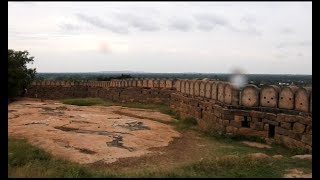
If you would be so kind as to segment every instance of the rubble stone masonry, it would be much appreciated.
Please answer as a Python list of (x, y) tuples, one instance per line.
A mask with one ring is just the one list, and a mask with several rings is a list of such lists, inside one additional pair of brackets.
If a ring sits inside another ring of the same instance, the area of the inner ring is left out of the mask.
[(194, 117), (203, 131), (213, 131), (222, 134), (235, 135), (254, 136), (262, 138), (269, 142), (273, 142), (278, 144), (282, 144), (290, 148), (305, 148), (312, 152), (312, 89), (303, 87), (289, 86), (281, 88), (275, 85), (265, 86), (260, 88), (250, 84), (241, 89), (234, 89), (228, 82), (207, 80), (167, 79), (125, 79), (123, 80), (99, 81), (82, 81), (78, 82), (62, 81), (35, 81), (28, 89), (27, 97), (33, 97), (49, 99), (81, 98), (92, 97), (96, 97), (121, 102), (161, 103), (169, 105), (175, 113), (179, 114), (183, 118), (190, 117)]

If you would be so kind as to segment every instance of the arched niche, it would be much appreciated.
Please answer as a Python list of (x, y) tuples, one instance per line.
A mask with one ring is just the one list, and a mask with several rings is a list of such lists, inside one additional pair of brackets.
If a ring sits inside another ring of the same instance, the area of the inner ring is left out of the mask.
[(160, 82), (160, 88), (165, 88), (166, 86), (166, 80), (165, 79), (161, 79)]
[(223, 102), (224, 102), (224, 89), (226, 85), (224, 82), (219, 82), (218, 85), (218, 101)]
[(189, 94), (193, 96), (194, 96), (194, 86), (195, 80), (189, 80)]
[(137, 87), (137, 81), (138, 80), (134, 79), (132, 81), (132, 87)]
[(143, 85), (142, 80), (140, 79), (138, 80), (137, 81), (137, 87), (142, 87)]
[(160, 86), (160, 80), (159, 79), (155, 79), (153, 82), (154, 89), (155, 88), (159, 88)]
[(212, 85), (212, 81), (211, 83), (210, 81), (206, 83), (205, 86), (205, 97), (207, 98), (211, 98), (211, 93)]
[(245, 106), (246, 107), (254, 107), (259, 106), (259, 88), (257, 86), (253, 85), (247, 85), (242, 89), (241, 94), (241, 105)]
[(169, 89), (173, 87), (173, 83), (172, 80), (169, 79), (165, 81), (165, 87)]
[(296, 91), (295, 98), (295, 110), (301, 111), (304, 112), (309, 112), (310, 99), (310, 95), (311, 89), (309, 88), (305, 88), (301, 87)]
[(232, 100), (232, 88), (231, 84), (227, 83), (226, 85), (225, 83), (224, 92), (224, 103), (227, 104), (231, 104)]
[(195, 81), (194, 84), (194, 95), (196, 96), (200, 96), (200, 82), (199, 81)]
[(311, 88), (310, 95), (310, 109), (309, 107), (311, 113), (312, 111), (312, 90)]
[(148, 87), (148, 80), (147, 79), (143, 79), (143, 87)]
[(215, 80), (213, 83), (212, 81), (211, 92), (211, 98), (215, 100), (217, 100), (218, 96), (218, 84)]
[(260, 105), (266, 107), (274, 107), (274, 108), (278, 107), (278, 98), (279, 90), (280, 90), (278, 86), (272, 85), (268, 85), (270, 86), (264, 86), (261, 88), (260, 101)]
[(278, 107), (284, 109), (294, 109), (294, 100), (295, 92), (297, 91), (298, 87), (294, 86), (286, 86), (281, 88), (279, 94), (279, 98)]
[(200, 81), (199, 84), (199, 96), (204, 97), (205, 97), (205, 87), (206, 81)]
[(148, 82), (148, 87), (153, 88), (154, 86), (153, 80), (154, 81), (153, 79), (149, 79)]
[(181, 93), (185, 93), (185, 85), (186, 81), (184, 80), (182, 80), (181, 83)]
[(185, 83), (185, 93), (189, 95), (190, 93), (190, 84), (189, 80), (186, 80)]
[(176, 91), (180, 92), (181, 90), (181, 80), (177, 80), (175, 83), (175, 85)]

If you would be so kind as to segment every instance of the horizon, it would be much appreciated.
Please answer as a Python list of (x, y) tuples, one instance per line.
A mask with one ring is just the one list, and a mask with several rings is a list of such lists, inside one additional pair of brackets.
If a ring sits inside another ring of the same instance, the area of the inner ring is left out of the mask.
[[(141, 72), (131, 71), (127, 73), (130, 74), (130, 73), (139, 74), (232, 74), (232, 72), (221, 73), (217, 73), (197, 72), (162, 72)], [(36, 72), (39, 73), (55, 73), (59, 74), (67, 73), (71, 74), (82, 73), (93, 73), (102, 74), (107, 73), (114, 74), (126, 74), (125, 71), (120, 71), (117, 73), (117, 71), (97, 71), (95, 72)], [(277, 74), (259, 73), (247, 73), (244, 75), (303, 75), (312, 76), (312, 74)]]
[(312, 75), (312, 2), (8, 2), (8, 45), (9, 49), (29, 51), (30, 55), (35, 57), (34, 63), (26, 65), (41, 72), (66, 73), (109, 71), (119, 71), (116, 69), (132, 69), (139, 72), (158, 73), (232, 73), (235, 69), (239, 69), (245, 74), (291, 74)]

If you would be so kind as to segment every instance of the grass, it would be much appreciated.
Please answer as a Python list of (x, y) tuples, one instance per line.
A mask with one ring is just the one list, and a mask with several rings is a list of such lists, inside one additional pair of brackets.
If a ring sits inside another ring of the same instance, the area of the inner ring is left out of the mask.
[[(248, 159), (243, 156), (236, 160), (232, 159), (222, 158), (217, 159), (213, 157), (204, 159), (201, 161), (197, 161), (175, 168), (160, 169), (158, 168), (146, 168), (144, 169), (132, 167), (132, 170), (123, 172), (119, 171), (110, 171), (107, 169), (100, 169), (78, 164), (54, 157), (42, 150), (27, 143), (24, 139), (8, 138), (8, 171), (9, 177), (91, 177), (237, 177), (280, 177), (285, 173), (284, 169), (296, 168), (304, 170), (307, 174), (311, 172), (311, 162), (307, 160), (298, 160), (285, 157), (279, 161), (271, 158), (262, 160), (252, 160)], [(241, 150), (246, 152), (257, 151), (255, 148), (244, 146), (238, 147), (232, 151), (237, 151)], [(225, 148), (220, 150), (225, 152), (222, 154), (231, 154)]]
[[(129, 170), (124, 171), (119, 170), (111, 170), (74, 163), (51, 155), (40, 149), (31, 145), (24, 140), (12, 138), (8, 138), (8, 171), (9, 177), (105, 177), (198, 177), (213, 177), (211, 178), (227, 177), (244, 178), (249, 177), (253, 178), (266, 177), (282, 177), (286, 169), (290, 169), (295, 168), (300, 169), (309, 174), (312, 169), (312, 163), (308, 160), (299, 160), (290, 158), (291, 156), (304, 153), (304, 151), (297, 149), (289, 149), (279, 145), (272, 145), (272, 149), (250, 147), (241, 143), (240, 140), (251, 140), (263, 142), (263, 139), (240, 136), (235, 136), (219, 135), (215, 133), (204, 133), (197, 129), (197, 121), (193, 118), (186, 118), (182, 119), (174, 114), (167, 105), (159, 104), (125, 103), (116, 103), (96, 98), (87, 98), (83, 99), (73, 99), (63, 100), (63, 104), (70, 104), (82, 106), (102, 105), (104, 106), (119, 105), (132, 108), (153, 109), (172, 116), (179, 121), (166, 123), (172, 125), (179, 131), (183, 132), (191, 130), (200, 132), (202, 138), (209, 142), (210, 154), (208, 154), (200, 161), (195, 161), (176, 166), (169, 165), (164, 169), (147, 166), (143, 168), (134, 166)], [(280, 154), (285, 157), (279, 160), (271, 158), (260, 160), (253, 160), (246, 157), (247, 154), (257, 152), (265, 153), (270, 156)], [(220, 158), (226, 155), (237, 155), (239, 159)], [(62, 105), (56, 109), (66, 109)], [(162, 122), (161, 120), (151, 119), (157, 121)]]
[(92, 171), (81, 166), (80, 165), (57, 158), (52, 157), (51, 155), (42, 150), (27, 143), (26, 140), (21, 139), (9, 138), (8, 141), (8, 173), (9, 177), (90, 177), (94, 175)]

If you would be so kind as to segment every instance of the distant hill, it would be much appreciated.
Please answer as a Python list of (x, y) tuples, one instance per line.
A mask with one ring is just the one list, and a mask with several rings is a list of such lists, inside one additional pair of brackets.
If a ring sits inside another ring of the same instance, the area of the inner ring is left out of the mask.
[(99, 73), (114, 74), (138, 74), (143, 73), (147, 73), (149, 72), (135, 71), (100, 71), (96, 72)]

